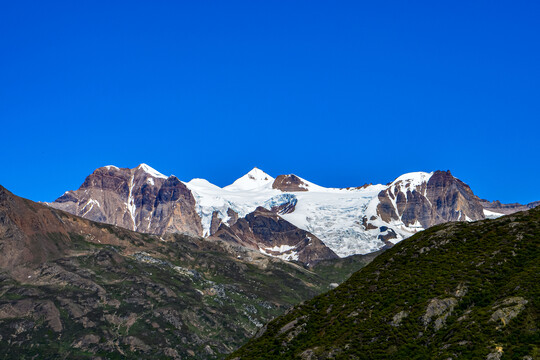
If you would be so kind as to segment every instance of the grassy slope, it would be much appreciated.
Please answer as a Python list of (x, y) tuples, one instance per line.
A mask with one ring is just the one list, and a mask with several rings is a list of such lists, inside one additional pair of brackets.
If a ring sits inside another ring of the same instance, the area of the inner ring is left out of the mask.
[[(540, 358), (539, 310), (540, 306), (540, 208), (500, 218), (472, 223), (452, 223), (434, 227), (407, 239), (378, 257), (336, 289), (297, 306), (294, 310), (268, 324), (266, 332), (234, 353), (230, 358), (253, 359), (331, 358), (344, 359), (483, 359), (487, 357), (509, 359)], [(498, 310), (504, 314), (518, 314), (513, 318), (506, 316), (502, 319), (495, 315)], [(400, 322), (396, 321), (398, 314), (408, 314)], [(439, 304), (455, 303), (454, 308)], [(429, 307), (433, 312), (427, 317)]]

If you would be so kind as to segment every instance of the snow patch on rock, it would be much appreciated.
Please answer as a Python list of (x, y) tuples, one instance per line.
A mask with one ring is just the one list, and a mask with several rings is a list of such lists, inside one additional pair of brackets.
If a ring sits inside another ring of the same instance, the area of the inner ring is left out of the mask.
[(137, 168), (142, 170), (151, 176), (157, 178), (161, 178), (165, 179), (169, 178), (146, 164), (142, 163)]

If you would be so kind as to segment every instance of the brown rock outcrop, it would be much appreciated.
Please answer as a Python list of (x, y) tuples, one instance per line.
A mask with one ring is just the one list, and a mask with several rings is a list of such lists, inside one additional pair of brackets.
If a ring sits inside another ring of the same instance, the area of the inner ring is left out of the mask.
[(285, 192), (308, 191), (308, 184), (303, 181), (300, 178), (293, 174), (288, 175), (280, 175), (273, 181), (272, 188), (280, 190)]
[(312, 234), (295, 226), (274, 213), (259, 206), (254, 212), (249, 214), (244, 218), (240, 219), (232, 226), (221, 225), (214, 237), (232, 243), (241, 245), (245, 247), (260, 251), (267, 254), (289, 260), (297, 260), (306, 264), (312, 265), (321, 260), (337, 258), (338, 256), (320, 240)]

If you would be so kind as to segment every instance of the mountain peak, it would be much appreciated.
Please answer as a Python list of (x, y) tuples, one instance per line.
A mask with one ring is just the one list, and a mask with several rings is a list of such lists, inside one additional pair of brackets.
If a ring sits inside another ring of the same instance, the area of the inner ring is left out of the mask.
[(427, 183), (431, 177), (434, 173), (435, 172), (426, 173), (428, 172), (411, 172), (402, 175), (395, 179), (391, 184), (395, 184), (401, 181), (405, 182), (409, 182), (413, 184), (414, 185), (419, 185), (423, 183)]
[(260, 169), (256, 167), (253, 168), (253, 169), (246, 174), (250, 179), (259, 180), (267, 180), (271, 178), (273, 178), (272, 177)]
[(250, 190), (262, 187), (269, 186), (274, 182), (274, 178), (258, 168), (254, 167), (253, 169), (230, 185), (225, 188), (231, 189)]
[(140, 165), (135, 168), (138, 169), (139, 169), (156, 178), (160, 178), (167, 179), (167, 176), (164, 175), (148, 165), (143, 163), (140, 164)]

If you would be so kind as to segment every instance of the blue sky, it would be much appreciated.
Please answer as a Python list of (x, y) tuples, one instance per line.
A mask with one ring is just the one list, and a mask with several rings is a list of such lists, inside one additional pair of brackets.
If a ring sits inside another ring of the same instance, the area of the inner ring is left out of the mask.
[(273, 1), (269, 2), (251, 1), (23, 1), (0, 1), (0, 118), (2, 130), (0, 184), (17, 194), (34, 200), (51, 201), (68, 189), (76, 189), (95, 168), (110, 164), (129, 168), (144, 162), (166, 174), (174, 174), (184, 181), (199, 176), (223, 187), (256, 166), (272, 175), (291, 172), (324, 186), (358, 186), (367, 182), (386, 183), (408, 171), (448, 170), (471, 186), (479, 197), (506, 202), (528, 202), (540, 199), (539, 135), (540, 125), (540, 3), (535, 1)]

